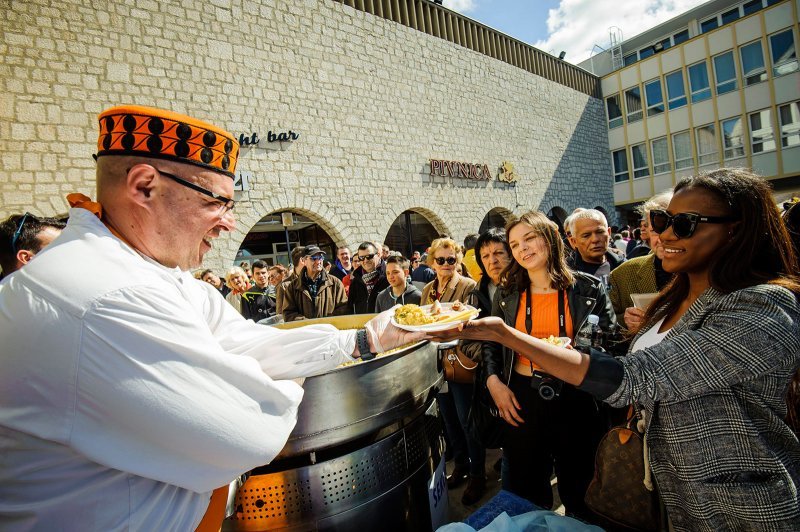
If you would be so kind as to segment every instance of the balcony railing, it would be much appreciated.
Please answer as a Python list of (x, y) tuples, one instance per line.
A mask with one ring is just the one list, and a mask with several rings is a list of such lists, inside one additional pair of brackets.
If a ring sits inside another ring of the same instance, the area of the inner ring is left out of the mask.
[(466, 17), (426, 0), (333, 0), (353, 8), (409, 27), (512, 65), (544, 78), (597, 98), (601, 97), (599, 77)]

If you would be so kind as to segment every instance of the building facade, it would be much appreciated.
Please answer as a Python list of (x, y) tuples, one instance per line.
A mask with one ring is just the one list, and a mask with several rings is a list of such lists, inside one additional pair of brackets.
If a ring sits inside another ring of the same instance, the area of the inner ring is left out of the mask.
[(622, 218), (633, 219), (632, 207), (656, 193), (670, 188), (683, 176), (724, 166), (752, 168), (771, 181), (778, 201), (800, 190), (800, 75), (797, 57), (799, 0), (712, 0), (634, 38), (615, 43), (607, 50), (584, 62), (582, 66), (600, 75), (613, 176), (615, 202)]
[[(109, 106), (128, 103), (168, 108), (202, 118), (230, 130), (242, 141), (236, 197), (237, 231), (217, 240), (205, 263), (223, 269), (239, 258), (265, 257), (272, 262), (286, 256), (286, 245), (322, 243), (329, 249), (368, 240), (383, 242), (399, 220), (423, 220), (431, 234), (447, 234), (459, 240), (490, 219), (501, 220), (533, 208), (562, 215), (581, 205), (614, 211), (603, 106), (596, 77), (457, 14), (422, 0), (360, 1), (306, 0), (301, 2), (225, 0), (162, 2), (147, 0), (100, 2), (34, 0), (4, 3), (0, 97), (1, 140), (0, 215), (28, 211), (46, 216), (67, 211), (64, 195), (77, 191), (93, 196), (97, 114)], [(293, 212), (293, 223), (284, 232), (279, 214)], [(257, 251), (242, 249), (252, 242)]]

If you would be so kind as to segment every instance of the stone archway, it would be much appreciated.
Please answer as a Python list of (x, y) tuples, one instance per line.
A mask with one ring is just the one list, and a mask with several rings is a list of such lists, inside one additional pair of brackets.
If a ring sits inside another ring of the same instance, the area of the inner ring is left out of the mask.
[(512, 211), (506, 208), (500, 207), (495, 207), (488, 211), (480, 224), (479, 233), (481, 234), (485, 232), (490, 228), (495, 227), (503, 228), (508, 221), (515, 217)]
[(397, 216), (390, 226), (383, 240), (393, 250), (399, 251), (405, 256), (409, 256), (412, 251), (424, 252), (433, 240), (444, 234), (449, 234), (446, 223), (437, 215), (428, 209), (416, 207), (404, 211)]
[(548, 218), (559, 226), (559, 230), (564, 234), (564, 222), (568, 216), (568, 214), (566, 210), (559, 206), (554, 206), (548, 211), (547, 216)]
[[(245, 261), (251, 262), (257, 259), (265, 260), (270, 265), (279, 263), (288, 267), (291, 261), (289, 254), (294, 247), (313, 244), (321, 248), (329, 258), (335, 256), (338, 239), (342, 237), (329, 222), (317, 214), (306, 209), (282, 209), (267, 214), (255, 223), (247, 233), (241, 243), (235, 259), (236, 264)], [(284, 227), (284, 222), (290, 224)]]

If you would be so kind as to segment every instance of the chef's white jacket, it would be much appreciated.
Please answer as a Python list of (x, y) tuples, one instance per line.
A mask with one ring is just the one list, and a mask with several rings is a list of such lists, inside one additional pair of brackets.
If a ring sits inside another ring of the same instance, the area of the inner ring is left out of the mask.
[(147, 259), (112, 235), (96, 216), (82, 209), (71, 209), (69, 223), (61, 236), (26, 266), (0, 283), (0, 530), (194, 530), (206, 510), (212, 490), (226, 484), (245, 471), (270, 462), (282, 448), (294, 426), (303, 389), (288, 379), (322, 373), (350, 359), (355, 346), (355, 331), (338, 331), (328, 324), (283, 331), (245, 321), (214, 288), (177, 269), (167, 268)]

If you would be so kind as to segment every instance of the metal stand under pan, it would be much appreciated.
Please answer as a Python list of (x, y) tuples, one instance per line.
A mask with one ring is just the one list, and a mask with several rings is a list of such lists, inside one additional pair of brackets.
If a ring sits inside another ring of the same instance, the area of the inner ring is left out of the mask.
[(447, 521), (447, 493), (444, 471), (442, 432), (435, 401), (427, 410), (391, 434), (370, 443), (353, 441), (353, 445), (366, 445), (351, 451), (344, 447), (345, 454), (302, 466), (294, 466), (293, 460), (279, 461), (254, 471), (238, 492), (234, 503), (235, 513), (226, 520), (223, 530), (250, 531), (280, 530), (303, 531), (391, 531), (395, 530), (414, 531), (433, 530)]

